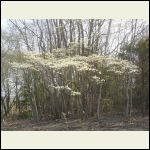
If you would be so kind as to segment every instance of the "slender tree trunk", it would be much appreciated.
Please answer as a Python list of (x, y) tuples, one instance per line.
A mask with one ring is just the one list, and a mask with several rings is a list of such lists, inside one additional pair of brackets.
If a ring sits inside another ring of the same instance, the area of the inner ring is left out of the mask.
[(49, 22), (47, 18), (46, 20), (47, 26), (49, 38), (50, 50), (50, 54), (52, 51), (52, 37), (49, 25)]
[(78, 53), (80, 56), (80, 44), (81, 42), (80, 35), (81, 37), (80, 32), (80, 28), (79, 23), (77, 23), (78, 31)]
[(133, 107), (132, 109), (133, 101), (133, 91), (131, 86), (130, 92), (131, 96), (130, 94), (130, 118), (132, 115), (132, 111)]
[(16, 96), (16, 100), (17, 108), (20, 114), (21, 111), (20, 102), (18, 94), (18, 80), (16, 76), (16, 83), (15, 81), (16, 91), (15, 89)]
[(80, 21), (80, 27), (82, 40), (82, 55), (84, 55), (84, 33), (83, 28), (82, 21)]
[(126, 117), (130, 116), (129, 115), (129, 106), (130, 102), (129, 91), (129, 79), (127, 79), (126, 93)]
[(72, 20), (71, 19), (69, 20), (70, 24), (69, 28), (70, 32), (70, 44), (73, 40), (72, 35)]
[(108, 50), (108, 46), (109, 42), (108, 43), (109, 40), (111, 28), (112, 20), (111, 18), (109, 21), (107, 33), (105, 45), (105, 52), (104, 50), (106, 56)]
[(101, 105), (100, 107), (102, 98), (101, 96), (102, 92), (102, 85), (101, 83), (100, 88), (98, 100), (97, 107), (97, 116), (99, 121), (100, 117), (101, 109), (100, 110)]
[(61, 29), (60, 27), (61, 39), (62, 43), (63, 41), (63, 45), (66, 49), (67, 47), (67, 42), (64, 31), (66, 31), (64, 29), (65, 27), (63, 23), (63, 20), (61, 19), (60, 18), (59, 22)]
[(90, 21), (89, 19), (89, 28), (88, 41), (88, 47), (92, 46), (91, 45), (91, 36), (93, 31), (93, 27), (94, 21), (92, 18)]
[(61, 44), (60, 35), (60, 31), (59, 33), (60, 30), (58, 26), (58, 19), (54, 20), (53, 19), (54, 26), (55, 24), (57, 38), (57, 48), (61, 48)]

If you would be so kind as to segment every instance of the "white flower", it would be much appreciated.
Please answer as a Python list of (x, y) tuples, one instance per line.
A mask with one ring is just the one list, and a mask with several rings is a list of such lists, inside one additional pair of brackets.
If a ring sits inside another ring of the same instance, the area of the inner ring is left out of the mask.
[(102, 79), (101, 82), (105, 82), (105, 79)]
[(71, 91), (71, 96), (80, 96), (82, 94), (79, 92)]
[(96, 80), (100, 80), (100, 78), (96, 76), (91, 77)]
[(119, 71), (115, 71), (115, 73), (120, 75), (124, 72)]

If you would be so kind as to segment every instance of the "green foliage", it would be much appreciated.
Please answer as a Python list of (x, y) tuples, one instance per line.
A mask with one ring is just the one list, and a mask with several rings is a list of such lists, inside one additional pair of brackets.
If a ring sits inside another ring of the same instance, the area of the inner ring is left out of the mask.
[(17, 118), (20, 119), (31, 119), (32, 117), (32, 112), (29, 110), (25, 110), (27, 111), (23, 111), (18, 114)]
[(123, 46), (122, 51), (119, 55), (122, 59), (130, 60), (130, 56), (131, 58), (131, 60), (134, 65), (138, 66), (139, 70), (139, 74), (136, 76), (135, 77), (134, 89), (133, 96), (134, 97), (133, 101), (133, 105), (137, 110), (141, 109), (142, 112), (148, 112), (149, 108), (148, 109), (149, 101), (149, 37), (146, 37), (141, 39), (135, 42), (137, 43), (133, 46), (130, 43)]

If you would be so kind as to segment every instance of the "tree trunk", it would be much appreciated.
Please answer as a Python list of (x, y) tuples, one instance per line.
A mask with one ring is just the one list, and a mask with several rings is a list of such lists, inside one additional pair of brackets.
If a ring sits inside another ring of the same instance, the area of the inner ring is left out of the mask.
[(49, 38), (50, 50), (50, 54), (52, 51), (52, 37), (49, 25), (49, 22), (47, 18), (46, 20), (47, 26)]
[(100, 104), (101, 106), (101, 102), (102, 96), (101, 98), (102, 90), (102, 85), (100, 85), (100, 89), (99, 94), (97, 106), (97, 117), (99, 121), (100, 117), (101, 109), (99, 108), (101, 108)]
[(82, 55), (84, 55), (84, 33), (83, 28), (82, 21), (80, 21), (80, 27), (82, 40)]
[(106, 38), (105, 47), (105, 51), (104, 52), (106, 56), (108, 50), (108, 46), (109, 42), (108, 43), (109, 40), (111, 28), (112, 20), (111, 18), (109, 21), (107, 33)]
[(130, 102), (129, 91), (129, 79), (127, 79), (127, 83), (126, 92), (126, 117), (130, 116), (129, 115), (129, 106)]

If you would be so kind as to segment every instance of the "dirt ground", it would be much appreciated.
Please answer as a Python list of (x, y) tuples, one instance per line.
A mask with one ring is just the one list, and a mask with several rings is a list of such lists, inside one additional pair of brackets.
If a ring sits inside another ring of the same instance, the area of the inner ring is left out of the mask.
[(78, 119), (73, 119), (65, 121), (66, 120), (61, 119), (45, 121), (35, 123), (31, 120), (20, 120), (12, 121), (8, 120), (2, 123), (1, 124), (1, 130), (4, 131), (148, 131), (149, 129), (149, 117), (133, 117), (129, 120), (124, 119), (120, 116), (103, 116), (99, 121), (95, 118), (94, 117), (83, 121), (84, 120)]

